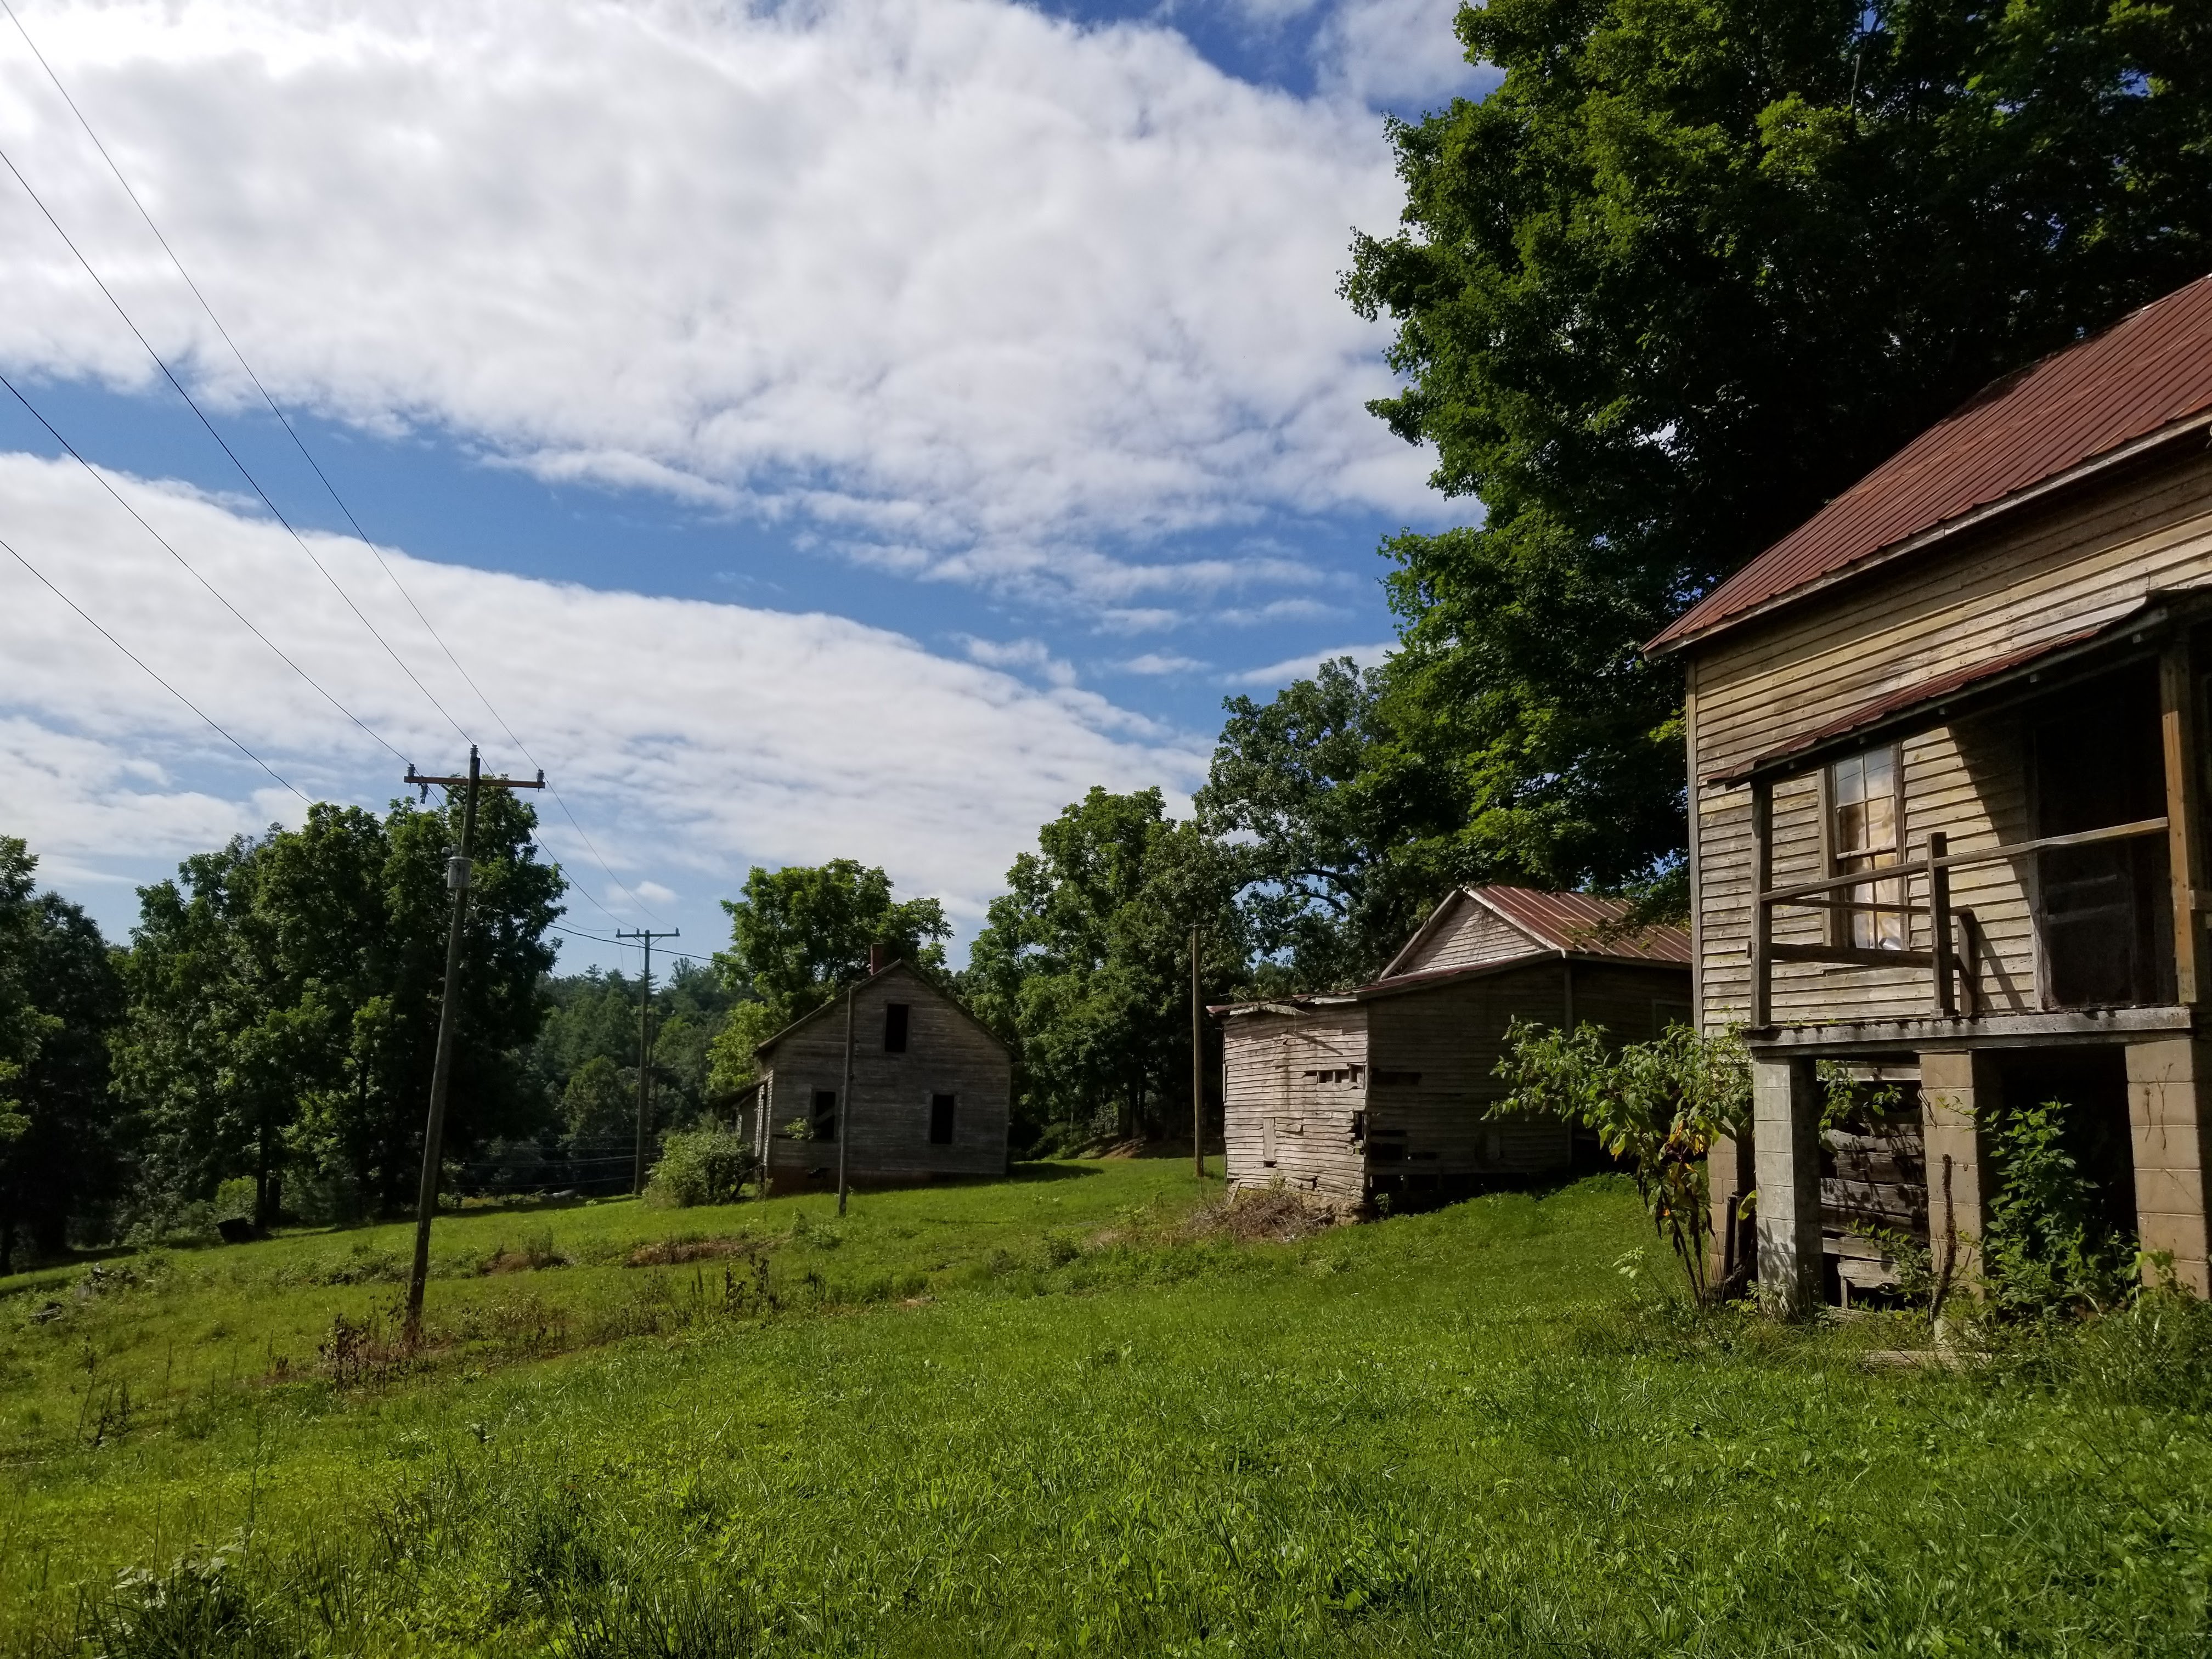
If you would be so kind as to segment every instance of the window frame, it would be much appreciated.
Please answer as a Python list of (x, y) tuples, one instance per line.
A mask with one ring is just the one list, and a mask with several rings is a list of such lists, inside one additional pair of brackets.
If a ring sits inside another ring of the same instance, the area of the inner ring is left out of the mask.
[[(1890, 796), (1893, 839), (1887, 849), (1896, 864), (1905, 864), (1908, 836), (1902, 744), (1894, 743), (1874, 745), (1826, 763), (1819, 769), (1820, 843), (1823, 875), (1830, 878), (1853, 873), (1840, 867), (1846, 857), (1874, 856), (1884, 849), (1870, 848), (1845, 853), (1838, 844), (1837, 768), (1883, 752), (1889, 757)], [(1834, 947), (1906, 951), (1911, 946), (1911, 917), (1909, 912), (1831, 910), (1826, 913), (1827, 943)], [(1900, 903), (1910, 902), (1904, 878), (1869, 876), (1867, 885), (1876, 888), (1886, 880), (1897, 883), (1896, 901)], [(1862, 945), (1854, 935), (1854, 923), (1863, 915), (1872, 925), (1873, 943)], [(1881, 941), (1881, 924), (1888, 916), (1895, 916), (1899, 932), (1894, 944)], [(1834, 898), (1845, 900), (1856, 892), (1856, 887), (1835, 890)]]

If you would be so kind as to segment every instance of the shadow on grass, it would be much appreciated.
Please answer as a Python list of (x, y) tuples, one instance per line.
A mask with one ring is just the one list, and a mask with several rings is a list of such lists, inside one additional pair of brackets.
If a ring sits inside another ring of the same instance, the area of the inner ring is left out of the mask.
[(1019, 1182), (1051, 1182), (1095, 1177), (1101, 1170), (1066, 1161), (1015, 1161), (1010, 1164), (1006, 1180)]

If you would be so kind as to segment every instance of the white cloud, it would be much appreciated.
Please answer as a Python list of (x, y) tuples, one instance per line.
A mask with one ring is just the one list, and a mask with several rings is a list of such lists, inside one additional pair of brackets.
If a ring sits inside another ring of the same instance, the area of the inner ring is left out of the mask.
[(1042, 641), (1033, 639), (997, 642), (967, 635), (960, 641), (970, 660), (992, 667), (1012, 671), (1024, 671), (1040, 676), (1056, 687), (1066, 688), (1074, 686), (1079, 675), (1072, 664), (1054, 655)]
[(1397, 647), (1395, 641), (1379, 643), (1345, 646), (1293, 657), (1268, 665), (1226, 676), (1228, 684), (1267, 687), (1282, 686), (1299, 678), (1310, 678), (1322, 662), (1348, 656), (1361, 668), (1376, 665)]
[[(830, 0), (733, 8), (698, 0), (544, 6), (515, 0), (203, 0), (26, 5), (26, 20), (278, 396), (381, 431), (435, 428), (544, 476), (661, 489), (712, 510), (796, 519), (915, 573), (1127, 612), (1131, 601), (1311, 580), (1295, 560), (1188, 568), (1098, 550), (1283, 510), (1432, 513), (1425, 459), (1364, 414), (1363, 401), (1389, 390), (1379, 329), (1352, 316), (1334, 290), (1352, 227), (1394, 223), (1400, 198), (1375, 117), (1340, 97), (1300, 100), (1225, 76), (1163, 27), (1079, 27), (1002, 0)], [(163, 351), (189, 359), (218, 396), (240, 394), (237, 373), (20, 44), (0, 40), (0, 137)], [(0, 362), (143, 386), (149, 366), (10, 180), (0, 198)], [(1398, 10), (1374, 4), (1338, 15), (1340, 81), (1378, 86)]]
[[(560, 788), (622, 879), (648, 902), (730, 891), (746, 866), (851, 856), (887, 867), (902, 890), (940, 895), (956, 916), (973, 921), (1036, 826), (1092, 786), (1189, 787), (1202, 775), (1207, 747), (1069, 687), (1035, 690), (990, 666), (933, 655), (908, 637), (832, 617), (611, 592), (417, 561), (386, 556)], [(0, 828), (30, 838), (47, 878), (98, 880), (118, 860), (154, 866), (301, 811), (5, 556), (0, 554)], [(402, 763), (345, 720), (246, 632), (74, 465), (0, 454), (0, 534), (165, 677), (310, 795), (379, 805), (398, 792)], [(436, 772), (456, 763), (460, 740), (343, 607), (283, 531), (185, 489), (113, 479), (184, 555), (403, 755)], [(360, 544), (310, 537), (335, 576), (503, 770), (526, 770)], [(599, 871), (555, 803), (542, 804), (544, 838), (579, 878), (604, 891)]]
[(1416, 109), (1444, 106), (1454, 94), (1473, 96), (1498, 81), (1497, 72), (1468, 64), (1453, 27), (1462, 0), (1345, 0), (1323, 21), (1314, 46), (1323, 84), (1359, 103)]
[(1158, 652), (1149, 652), (1114, 665), (1123, 672), (1144, 676), (1169, 676), (1204, 670), (1209, 665), (1203, 661), (1186, 656)]

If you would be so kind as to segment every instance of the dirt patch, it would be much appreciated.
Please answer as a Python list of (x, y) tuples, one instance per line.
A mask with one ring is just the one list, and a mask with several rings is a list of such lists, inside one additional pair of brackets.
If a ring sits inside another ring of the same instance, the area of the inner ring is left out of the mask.
[(1286, 1189), (1239, 1189), (1207, 1203), (1183, 1223), (1182, 1233), (1192, 1239), (1229, 1238), (1245, 1243), (1291, 1243), (1316, 1235), (1335, 1225), (1338, 1218), (1333, 1211)]
[(625, 1258), (624, 1266), (635, 1267), (675, 1265), (703, 1260), (752, 1254), (761, 1247), (758, 1242), (744, 1237), (721, 1237), (700, 1239), (659, 1241), (638, 1246)]

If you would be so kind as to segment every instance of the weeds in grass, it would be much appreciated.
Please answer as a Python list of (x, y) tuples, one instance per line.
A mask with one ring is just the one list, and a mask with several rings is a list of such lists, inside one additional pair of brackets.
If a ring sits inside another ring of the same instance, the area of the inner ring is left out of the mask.
[(282, 1651), (234, 1569), (233, 1553), (222, 1549), (209, 1554), (181, 1556), (163, 1571), (132, 1569), (121, 1573), (105, 1595), (88, 1599), (80, 1609), (79, 1635), (99, 1659), (273, 1659)]

